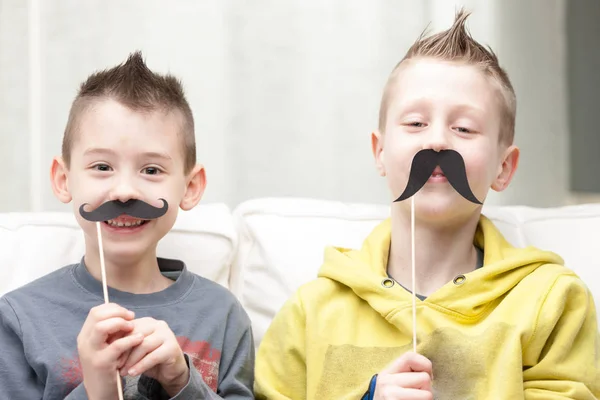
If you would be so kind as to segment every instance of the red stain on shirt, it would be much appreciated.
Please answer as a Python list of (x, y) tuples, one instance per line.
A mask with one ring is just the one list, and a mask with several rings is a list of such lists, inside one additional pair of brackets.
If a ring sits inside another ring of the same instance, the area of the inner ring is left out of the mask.
[(62, 378), (68, 388), (69, 392), (75, 389), (83, 380), (83, 376), (82, 369), (79, 358), (76, 356), (70, 359), (68, 358), (62, 358), (60, 361), (60, 369)]
[(188, 354), (195, 367), (200, 373), (205, 383), (215, 392), (216, 392), (218, 384), (218, 377), (221, 353), (220, 351), (211, 347), (209, 342), (203, 341), (191, 341), (185, 337), (177, 337), (177, 340), (184, 353)]

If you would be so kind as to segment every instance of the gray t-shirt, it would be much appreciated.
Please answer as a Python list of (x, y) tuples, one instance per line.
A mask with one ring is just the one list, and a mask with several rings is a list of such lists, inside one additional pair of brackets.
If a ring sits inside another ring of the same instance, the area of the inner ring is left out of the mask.
[[(82, 259), (81, 263), (64, 267), (3, 296), (0, 300), (0, 397), (13, 400), (69, 400), (88, 399), (82, 383), (82, 374), (77, 351), (77, 337), (90, 309), (104, 302), (101, 282), (90, 275)], [(165, 321), (176, 335), (190, 368), (190, 380), (187, 386), (173, 398), (178, 400), (199, 399), (253, 399), (254, 363), (254, 348), (250, 319), (235, 297), (225, 287), (190, 272), (181, 261), (158, 258), (161, 273), (176, 281), (163, 291), (150, 294), (132, 294), (109, 288), (109, 300), (135, 312), (136, 318), (149, 317)], [(140, 380), (130, 378), (123, 381), (124, 398), (130, 400), (160, 400), (169, 398), (157, 381), (144, 376)]]

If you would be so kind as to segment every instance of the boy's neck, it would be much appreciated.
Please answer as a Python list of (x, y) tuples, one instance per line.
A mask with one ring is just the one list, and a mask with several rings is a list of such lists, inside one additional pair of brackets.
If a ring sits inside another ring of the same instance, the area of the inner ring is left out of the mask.
[[(473, 241), (480, 215), (476, 212), (471, 218), (456, 225), (444, 227), (421, 223), (415, 218), (415, 247), (416, 293), (427, 297), (460, 274), (465, 274), (474, 270), (477, 262), (477, 252), (474, 246)], [(400, 210), (392, 208), (392, 217), (391, 240), (387, 269), (388, 274), (406, 288), (412, 291), (411, 217), (409, 212), (408, 216)]]
[[(120, 291), (137, 294), (145, 294), (158, 292), (164, 290), (174, 282), (161, 274), (155, 252), (148, 252), (141, 257), (124, 259), (117, 261), (105, 256), (105, 262), (107, 286)], [(96, 249), (87, 249), (85, 257), (85, 264), (90, 274), (101, 283), (102, 279), (100, 260), (97, 247)]]

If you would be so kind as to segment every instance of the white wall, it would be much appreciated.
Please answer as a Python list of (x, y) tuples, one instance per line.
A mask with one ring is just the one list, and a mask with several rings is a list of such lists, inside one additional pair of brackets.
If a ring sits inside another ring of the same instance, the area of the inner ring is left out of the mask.
[(28, 121), (29, 117), (28, 108), (29, 97), (28, 90), (28, 57), (27, 48), (28, 42), (27, 29), (28, 23), (27, 2), (15, 0), (9, 2), (4, 0), (0, 0), (0, 158), (3, 162), (3, 170), (0, 176), (0, 211), (25, 210), (29, 207), (29, 176), (30, 172), (29, 155), (29, 137)]
[[(270, 196), (300, 196), (348, 201), (389, 203), (385, 182), (375, 174), (368, 135), (376, 126), (381, 90), (390, 70), (429, 22), (433, 30), (444, 29), (451, 23), (456, 4), (464, 4), (474, 12), (469, 24), (475, 36), (495, 49), (512, 78), (518, 96), (517, 143), (522, 148), (522, 161), (511, 189), (487, 199), (489, 204), (562, 205), (568, 201), (568, 140), (565, 80), (564, 0), (427, 1), (291, 0), (283, 2), (272, 0), (245, 2), (238, 0), (183, 1), (132, 0), (125, 2), (114, 0), (0, 0), (0, 156), (5, 162), (0, 195), (0, 211), (66, 210), (52, 195), (47, 177), (51, 158), (58, 153), (68, 110), (79, 83), (92, 71), (119, 63), (133, 50), (142, 49), (150, 67), (160, 71), (170, 71), (183, 78), (196, 119), (199, 161), (207, 166), (208, 184), (205, 200), (224, 202), (232, 206), (248, 198)], [(28, 54), (28, 11), (35, 11), (39, 7), (40, 32), (39, 50)]]

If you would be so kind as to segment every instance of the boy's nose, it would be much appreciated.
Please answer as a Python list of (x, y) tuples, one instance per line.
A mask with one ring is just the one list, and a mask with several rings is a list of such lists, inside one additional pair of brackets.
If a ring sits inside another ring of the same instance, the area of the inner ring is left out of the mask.
[(429, 149), (431, 149), (437, 152), (439, 152), (443, 150), (447, 150), (449, 148), (448, 147), (447, 143), (440, 141), (436, 141), (434, 142), (428, 143), (430, 144), (424, 148)]
[(439, 152), (443, 150), (447, 150), (449, 147), (448, 141), (443, 138), (431, 138), (424, 143), (423, 149), (430, 149)]
[(435, 129), (431, 129), (429, 134), (424, 144), (424, 149), (429, 149), (433, 150), (437, 152), (448, 149), (449, 147), (449, 139), (447, 133), (443, 129), (437, 128)]
[(139, 199), (139, 192), (135, 189), (133, 185), (125, 181), (121, 181), (113, 187), (111, 191), (109, 196), (109, 200), (113, 201), (117, 200), (118, 201), (125, 202), (132, 199)]

